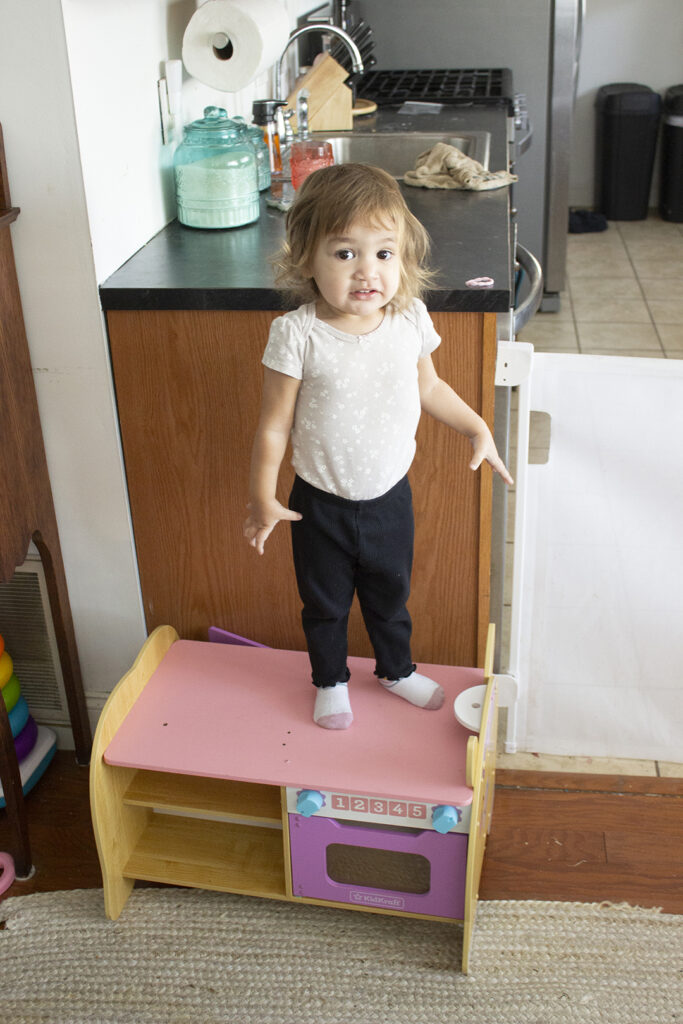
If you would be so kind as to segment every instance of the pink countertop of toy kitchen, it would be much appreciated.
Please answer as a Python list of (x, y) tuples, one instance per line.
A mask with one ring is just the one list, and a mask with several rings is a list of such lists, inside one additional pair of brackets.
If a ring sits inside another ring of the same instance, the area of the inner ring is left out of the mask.
[(471, 803), (472, 793), (465, 780), (466, 748), (470, 733), (454, 718), (453, 701), (461, 691), (484, 682), (481, 669), (420, 664), (417, 669), (440, 683), (447, 697), (440, 711), (424, 711), (383, 690), (373, 674), (374, 662), (364, 658), (348, 658), (352, 676), (348, 687), (355, 719), (349, 731), (329, 731), (316, 726), (311, 718), (315, 692), (311, 682), (307, 653), (181, 640), (172, 645), (107, 748), (104, 760), (110, 765), (243, 781), (463, 805)]

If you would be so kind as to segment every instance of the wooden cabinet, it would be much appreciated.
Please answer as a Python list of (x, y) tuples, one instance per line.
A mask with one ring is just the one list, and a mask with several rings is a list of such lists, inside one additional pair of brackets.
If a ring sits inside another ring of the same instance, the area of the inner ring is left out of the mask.
[[(212, 624), (281, 649), (305, 650), (287, 526), (281, 525), (269, 540), (261, 558), (242, 539), (251, 446), (259, 411), (262, 371), (260, 362), (274, 311), (133, 311), (109, 310), (107, 318), (129, 494), (147, 629), (169, 622), (187, 639), (203, 639)], [(411, 472), (416, 518), (416, 542), (411, 607), (414, 623), (413, 655), (417, 661), (461, 665), (482, 665), (488, 621), (491, 479), (488, 466), (476, 474), (469, 470), (469, 442), (424, 416), (418, 432), (418, 452)], [(435, 313), (432, 317), (443, 342), (433, 358), (440, 374), (492, 425), (495, 354), (495, 314)], [(356, 606), (350, 622), (350, 654), (371, 656), (371, 650)], [(293, 473), (287, 462), (281, 475), (281, 500), (286, 502)]]

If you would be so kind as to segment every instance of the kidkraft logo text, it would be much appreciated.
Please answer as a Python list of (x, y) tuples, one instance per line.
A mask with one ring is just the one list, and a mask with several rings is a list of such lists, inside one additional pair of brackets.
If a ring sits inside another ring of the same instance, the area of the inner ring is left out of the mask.
[(396, 896), (386, 896), (376, 893), (371, 893), (351, 890), (349, 893), (349, 900), (354, 903), (399, 910), (404, 909), (405, 903), (403, 898)]

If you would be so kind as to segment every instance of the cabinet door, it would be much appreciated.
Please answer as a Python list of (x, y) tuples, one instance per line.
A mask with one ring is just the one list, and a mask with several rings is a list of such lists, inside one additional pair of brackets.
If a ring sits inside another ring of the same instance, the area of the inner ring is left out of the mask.
[[(240, 532), (245, 518), (251, 445), (258, 418), (262, 375), (261, 357), (274, 311), (110, 311), (107, 317), (128, 488), (147, 627), (172, 624), (183, 638), (203, 639), (213, 624), (277, 648), (305, 649), (299, 602), (293, 573), (289, 530), (284, 524), (273, 533), (261, 558), (245, 543)], [(414, 659), (436, 663), (476, 664), (488, 615), (488, 525), (490, 498), (489, 470), (477, 475), (468, 470), (469, 443), (425, 417), (418, 433), (418, 456), (411, 472), (417, 525), (415, 566), (411, 606), (414, 622)], [(494, 318), (476, 314), (434, 314), (435, 323), (444, 341), (434, 357), (438, 370), (470, 404), (490, 418), (492, 413)], [(372, 656), (357, 607), (353, 610), (349, 632), (351, 654)], [(285, 504), (293, 476), (287, 457), (281, 475), (279, 497)]]
[[(415, 554), (410, 605), (414, 628), (413, 659), (439, 664), (483, 665), (489, 619), (492, 473), (488, 464), (476, 473), (469, 469), (472, 447), (467, 439), (425, 415), (418, 428), (416, 457), (410, 475), (414, 498), (416, 526)], [(432, 356), (438, 373), (493, 428), (496, 328), (495, 314), (431, 314), (442, 343)]]

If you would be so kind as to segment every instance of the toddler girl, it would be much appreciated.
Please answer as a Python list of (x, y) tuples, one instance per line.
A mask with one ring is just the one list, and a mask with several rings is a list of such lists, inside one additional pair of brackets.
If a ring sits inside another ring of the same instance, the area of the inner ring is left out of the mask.
[[(291, 520), (294, 562), (316, 695), (313, 716), (319, 727), (347, 729), (353, 720), (348, 690), (347, 622), (355, 592), (375, 654), (377, 677), (386, 690), (423, 709), (439, 709), (445, 697), (440, 685), (416, 672), (410, 649), (411, 621), (407, 608), (412, 564), (413, 512), (407, 473), (415, 453), (415, 434), (422, 409), (467, 437), (473, 445), (472, 470), (485, 460), (509, 483), (513, 482), (499, 457), (487, 425), (437, 374), (430, 355), (441, 342), (420, 296), (432, 277), (424, 267), (429, 245), (426, 232), (407, 207), (396, 181), (379, 168), (350, 164), (321, 169), (305, 179), (286, 218), (286, 241), (277, 259), (279, 284), (287, 287), (302, 306), (274, 320), (263, 359), (265, 367), (261, 415), (253, 447), (249, 510), (243, 533), (259, 554), (278, 521)], [(277, 475), (291, 436), (296, 477), (287, 509), (276, 500)]]

